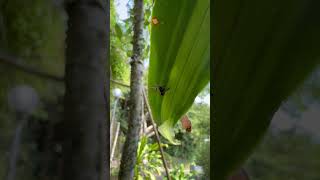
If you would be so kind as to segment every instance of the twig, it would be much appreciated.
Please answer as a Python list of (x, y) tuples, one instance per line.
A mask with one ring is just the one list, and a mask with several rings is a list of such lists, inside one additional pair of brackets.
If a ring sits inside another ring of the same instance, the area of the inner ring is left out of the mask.
[[(111, 82), (118, 85), (128, 88), (130, 88), (130, 85), (124, 83), (116, 80), (110, 79), (110, 83)], [(145, 88), (147, 88), (146, 85)]]
[[(113, 128), (114, 125), (113, 125), (115, 121), (115, 117), (117, 105), (119, 100), (119, 98), (116, 98), (115, 101), (112, 113), (111, 119), (110, 128)], [(113, 136), (111, 132), (111, 141), (113, 138)]]
[(120, 124), (121, 123), (117, 122), (117, 125), (114, 139), (113, 140), (112, 148), (110, 157), (110, 161), (112, 162), (114, 155), (114, 154), (116, 147), (119, 134), (120, 128)]
[[(24, 63), (22, 58), (16, 57), (10, 54), (3, 52), (0, 51), (0, 63), (1, 63), (12, 66), (18, 69), (27, 73), (28, 73), (40, 76), (41, 77), (54, 80), (59, 82), (63, 82), (64, 81), (64, 77), (63, 76), (59, 76), (47, 73), (47, 72), (37, 70), (40, 69), (35, 67), (25, 64), (27, 63)], [(111, 82), (124, 87), (128, 87), (129, 88), (130, 86), (122, 82), (116, 80), (110, 79)]]
[(0, 63), (6, 64), (14, 67), (22, 71), (32, 74), (45, 78), (53, 80), (58, 82), (62, 82), (64, 81), (64, 77), (61, 77), (56, 75), (50, 74), (46, 72), (38, 70), (39, 68), (34, 67), (26, 64), (27, 63), (23, 63), (22, 59), (18, 57), (16, 57), (10, 54), (4, 52), (0, 52)]
[(118, 85), (125, 87), (128, 87), (129, 89), (130, 86), (122, 82), (120, 82), (116, 80), (110, 79), (110, 83), (111, 82)]
[(153, 119), (152, 112), (151, 114), (151, 109), (146, 96), (145, 90), (143, 88), (143, 96), (149, 112), (152, 125), (156, 136), (157, 142), (159, 146), (160, 151), (162, 160), (163, 161), (163, 165), (165, 169), (168, 180), (171, 180), (171, 176), (170, 178), (168, 167), (166, 161), (164, 157), (164, 153), (161, 145), (160, 137), (158, 131), (156, 127), (156, 125)]
[(155, 136), (155, 132), (153, 131), (151, 132), (146, 134), (146, 135), (148, 138), (153, 136), (154, 134)]

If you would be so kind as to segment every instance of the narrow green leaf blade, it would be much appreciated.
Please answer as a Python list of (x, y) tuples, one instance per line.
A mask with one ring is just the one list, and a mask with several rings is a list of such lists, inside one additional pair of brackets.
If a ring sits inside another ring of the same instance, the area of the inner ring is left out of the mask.
[[(149, 75), (149, 100), (156, 122), (160, 125), (159, 129), (160, 133), (172, 143), (177, 144), (172, 129), (179, 119), (191, 106), (196, 96), (205, 86), (209, 82), (210, 72), (210, 0), (189, 1), (179, 0), (177, 1), (170, 1), (170, 6), (168, 1), (156, 1), (153, 13), (153, 18), (159, 19), (159, 24), (152, 27), (151, 42), (151, 51)], [(158, 91), (151, 89), (155, 86), (164, 86), (170, 89), (162, 97)]]

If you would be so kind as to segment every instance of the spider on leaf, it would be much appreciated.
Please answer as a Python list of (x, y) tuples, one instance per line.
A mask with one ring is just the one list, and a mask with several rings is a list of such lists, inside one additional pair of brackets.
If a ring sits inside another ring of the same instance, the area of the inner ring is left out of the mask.
[(152, 86), (154, 87), (149, 87), (155, 89), (157, 91), (159, 91), (160, 95), (163, 96), (165, 95), (167, 91), (169, 91), (170, 88), (168, 88), (164, 86)]

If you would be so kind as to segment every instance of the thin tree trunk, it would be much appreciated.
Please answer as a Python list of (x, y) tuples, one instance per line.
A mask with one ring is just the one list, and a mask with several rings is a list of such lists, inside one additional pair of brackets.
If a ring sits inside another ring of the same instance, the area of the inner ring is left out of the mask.
[(109, 140), (106, 133), (109, 116), (107, 115), (106, 108), (107, 104), (105, 91), (106, 76), (107, 67), (106, 62), (108, 58), (108, 30), (109, 20), (108, 15), (109, 9), (108, 5), (110, 1), (102, 0), (76, 0), (67, 4), (68, 23), (67, 36), (65, 83), (66, 88), (65, 99), (65, 118), (63, 124), (64, 129), (63, 150), (63, 174), (61, 179), (66, 180), (104, 180), (108, 179), (107, 171), (109, 166), (108, 160), (109, 146), (105, 143)]
[(133, 48), (133, 54), (131, 64), (130, 99), (130, 112), (128, 126), (128, 130), (126, 140), (122, 154), (119, 177), (120, 180), (129, 180), (133, 179), (134, 175), (134, 167), (136, 162), (137, 148), (139, 139), (139, 135), (141, 126), (141, 118), (143, 95), (142, 97), (143, 87), (143, 65), (142, 61), (143, 41), (143, 24), (144, 20), (143, 5), (143, 0), (134, 0), (134, 25)]

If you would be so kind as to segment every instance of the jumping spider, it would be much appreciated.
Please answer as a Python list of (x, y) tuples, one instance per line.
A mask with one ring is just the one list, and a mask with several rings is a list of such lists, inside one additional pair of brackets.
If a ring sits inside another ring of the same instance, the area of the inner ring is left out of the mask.
[(155, 86), (150, 88), (153, 88), (158, 91), (159, 91), (159, 92), (161, 96), (164, 96), (165, 94), (170, 88), (166, 88), (165, 86)]

